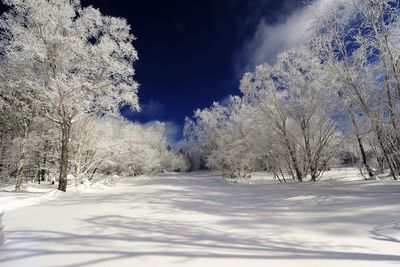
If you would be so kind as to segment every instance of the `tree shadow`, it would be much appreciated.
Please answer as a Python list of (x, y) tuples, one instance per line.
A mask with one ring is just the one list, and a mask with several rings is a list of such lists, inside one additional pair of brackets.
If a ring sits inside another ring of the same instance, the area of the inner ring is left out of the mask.
[[(85, 227), (84, 232), (87, 234), (75, 234), (70, 232), (52, 231), (34, 231), (12, 232), (14, 245), (3, 247), (3, 255), (11, 255), (0, 259), (0, 263), (12, 263), (24, 259), (31, 259), (41, 256), (73, 256), (74, 260), (69, 263), (49, 264), (53, 266), (74, 266), (107, 265), (116, 260), (128, 260), (140, 257), (151, 257), (158, 256), (176, 258), (187, 261), (202, 258), (229, 259), (254, 259), (271, 260), (275, 259), (298, 260), (307, 259), (320, 260), (344, 260), (385, 261), (396, 262), (400, 261), (400, 255), (394, 255), (374, 253), (366, 253), (346, 252), (350, 247), (340, 249), (330, 246), (328, 242), (314, 243), (309, 243), (299, 240), (282, 241), (274, 232), (268, 233), (268, 238), (258, 238), (242, 233), (230, 233), (210, 227), (167, 220), (145, 220), (124, 216), (99, 216), (86, 219), (81, 222)], [(62, 244), (62, 249), (57, 249), (56, 244)]]
[(396, 220), (392, 219), (392, 220), (387, 221), (380, 224), (373, 228), (370, 232), (373, 236), (370, 238), (382, 241), (392, 242), (396, 243), (400, 243), (400, 238), (394, 237), (394, 233), (397, 233), (397, 236), (400, 236), (400, 220)]
[[(305, 224), (310, 227), (331, 226), (332, 235), (337, 235), (337, 223), (346, 223), (355, 229), (359, 226), (366, 226), (371, 228), (372, 239), (384, 242), (399, 242), (388, 229), (397, 230), (400, 220), (398, 215), (387, 213), (398, 209), (397, 187), (389, 184), (367, 183), (363, 185), (348, 183), (343, 189), (343, 185), (322, 184), (316, 185), (271, 185), (261, 186), (234, 184), (218, 178), (208, 172), (189, 176), (183, 175), (169, 176), (137, 181), (122, 186), (121, 191), (108, 191), (103, 194), (94, 193), (70, 195), (46, 204), (54, 208), (68, 207), (72, 210), (77, 209), (84, 205), (94, 210), (102, 204), (110, 205), (106, 215), (101, 214), (89, 216), (85, 213), (66, 216), (70, 223), (79, 227), (62, 231), (57, 228), (47, 229), (45, 225), (35, 229), (26, 228), (5, 232), (12, 240), (2, 248), (0, 265), (14, 266), (21, 261), (27, 262), (40, 259), (49, 266), (110, 266), (113, 262), (121, 260), (131, 262), (135, 259), (162, 257), (177, 263), (188, 262), (197, 259), (266, 260), (308, 260), (367, 261), (400, 263), (400, 254), (370, 252), (367, 246), (348, 243), (332, 245), (330, 240), (316, 241), (305, 240), (285, 233), (291, 231), (301, 231)], [(345, 235), (353, 230), (349, 229), (340, 229), (340, 235)], [(54, 258), (62, 260), (46, 263), (46, 259)], [(139, 208), (146, 205), (146, 213)], [(317, 231), (329, 231), (329, 227), (325, 229)], [(120, 212), (122, 206), (124, 213)]]

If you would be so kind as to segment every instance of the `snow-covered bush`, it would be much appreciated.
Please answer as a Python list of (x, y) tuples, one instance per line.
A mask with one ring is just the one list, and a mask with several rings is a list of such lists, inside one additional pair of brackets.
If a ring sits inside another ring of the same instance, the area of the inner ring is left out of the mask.
[(171, 149), (167, 142), (165, 131), (165, 124), (158, 122), (145, 125), (130, 122), (124, 119), (118, 118), (105, 117), (103, 118), (92, 118), (86, 121), (79, 122), (78, 127), (73, 129), (72, 142), (72, 165), (77, 184), (80, 184), (80, 176), (84, 175), (89, 179), (95, 173), (113, 174), (112, 173), (134, 176), (165, 171), (184, 170), (185, 166), (183, 159), (176, 152)]

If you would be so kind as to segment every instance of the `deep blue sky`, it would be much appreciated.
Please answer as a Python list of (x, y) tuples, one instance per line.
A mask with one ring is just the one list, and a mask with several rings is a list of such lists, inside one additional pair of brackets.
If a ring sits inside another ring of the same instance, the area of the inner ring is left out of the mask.
[(274, 23), (284, 14), (301, 5), (303, 1), (297, 0), (268, 1), (264, 0), (204, 0), (200, 1), (184, 0), (83, 0), (82, 5), (92, 5), (100, 9), (104, 14), (126, 18), (132, 27), (132, 32), (138, 39), (133, 43), (139, 54), (139, 60), (135, 65), (136, 79), (140, 84), (139, 98), (144, 110), (143, 114), (127, 114), (130, 118), (143, 122), (147, 122), (153, 120), (170, 121), (182, 126), (185, 115), (190, 117), (196, 108), (203, 108), (211, 105), (213, 101), (221, 100), (230, 94), (239, 94), (238, 86), (241, 74), (237, 67), (236, 60), (244, 42), (253, 35), (260, 18), (264, 18), (268, 22)]
[[(140, 85), (139, 94), (140, 101), (143, 111), (139, 113), (124, 112), (125, 116), (134, 121), (145, 123), (155, 120), (167, 122), (176, 129), (182, 127), (185, 116), (192, 116), (194, 109), (208, 107), (215, 101), (220, 101), (232, 94), (239, 94), (239, 82), (244, 70), (241, 65), (243, 47), (254, 35), (261, 20), (270, 25), (281, 22), (295, 10), (304, 5), (304, 0), (139, 0), (80, 0), (83, 6), (91, 5), (100, 9), (103, 14), (126, 18), (132, 28), (132, 33), (138, 38), (133, 43), (139, 54), (139, 60), (135, 64), (136, 73), (135, 78)], [(0, 3), (0, 11), (4, 11), (4, 6)], [(179, 132), (175, 138), (180, 137)]]

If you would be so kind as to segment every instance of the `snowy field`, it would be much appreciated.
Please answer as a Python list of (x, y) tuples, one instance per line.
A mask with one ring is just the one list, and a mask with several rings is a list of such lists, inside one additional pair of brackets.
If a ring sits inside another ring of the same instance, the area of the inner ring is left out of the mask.
[(33, 187), (17, 194), (6, 189), (0, 191), (0, 208), (4, 210), (3, 222), (6, 242), (0, 250), (0, 267), (32, 266), (192, 266), (323, 266), (400, 266), (400, 183), (393, 181), (363, 181), (357, 174), (357, 170), (344, 168), (327, 173), (323, 181), (313, 184), (280, 184), (264, 181), (260, 175), (247, 184), (229, 182), (207, 172), (188, 174), (171, 174), (150, 178), (131, 179), (123, 181), (116, 187), (100, 187), (63, 193), (47, 188), (38, 189)]

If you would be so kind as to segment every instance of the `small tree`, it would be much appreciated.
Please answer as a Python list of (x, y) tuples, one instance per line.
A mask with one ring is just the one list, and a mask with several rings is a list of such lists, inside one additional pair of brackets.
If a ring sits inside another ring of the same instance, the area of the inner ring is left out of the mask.
[(137, 53), (132, 44), (134, 37), (130, 32), (130, 27), (124, 19), (101, 15), (99, 10), (92, 7), (82, 8), (79, 0), (2, 0), (11, 8), (0, 18), (1, 36), (1, 47), (5, 63), (11, 66), (24, 66), (18, 76), (19, 82), (24, 83), (23, 95), (31, 98), (41, 115), (58, 125), (62, 133), (59, 182), (59, 190), (66, 191), (69, 154), (68, 150), (72, 125), (77, 121), (90, 115), (108, 112), (118, 113), (121, 105), (129, 105), (134, 109), (138, 108), (137, 84), (133, 79), (134, 72), (133, 63), (137, 58)]

